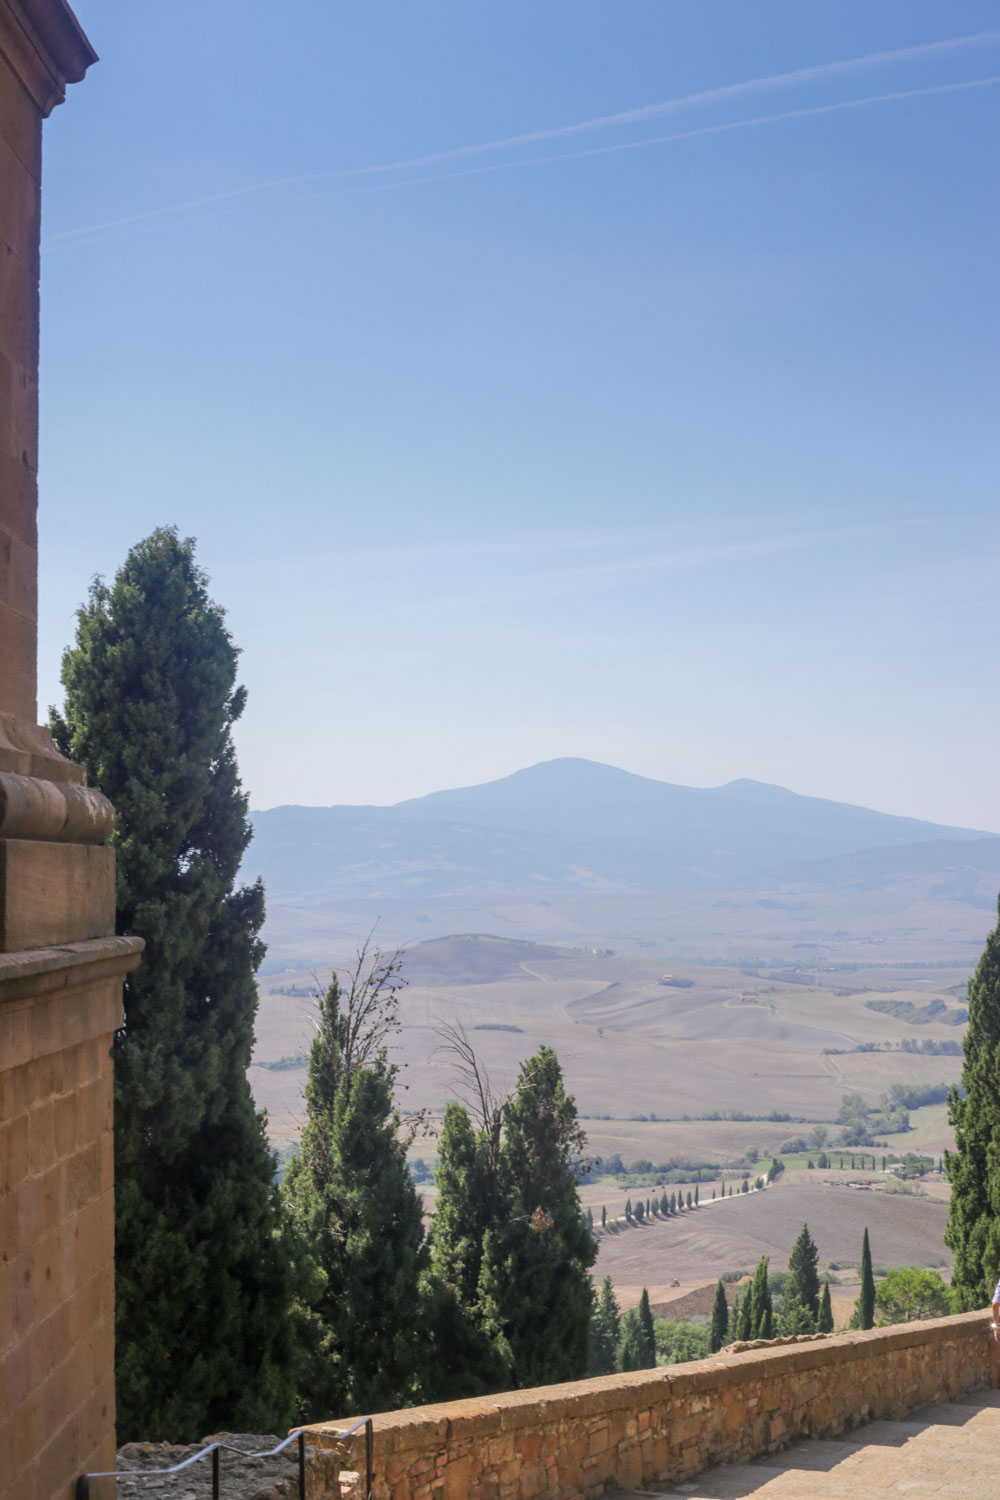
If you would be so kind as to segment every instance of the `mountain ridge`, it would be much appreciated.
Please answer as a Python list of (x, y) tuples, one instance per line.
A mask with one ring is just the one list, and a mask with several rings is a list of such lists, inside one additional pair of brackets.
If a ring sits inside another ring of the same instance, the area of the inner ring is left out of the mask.
[(251, 813), (255, 836), (244, 864), (245, 873), (263, 875), (270, 891), (287, 898), (337, 894), (391, 900), (410, 894), (420, 899), (477, 891), (496, 898), (522, 891), (532, 896), (598, 890), (626, 892), (724, 889), (741, 880), (781, 866), (934, 842), (963, 843), (997, 838), (988, 831), (951, 827), (797, 793), (743, 777), (714, 788), (688, 788), (579, 758), (560, 758), (524, 768), (492, 782), (440, 791), (388, 805), (281, 806)]

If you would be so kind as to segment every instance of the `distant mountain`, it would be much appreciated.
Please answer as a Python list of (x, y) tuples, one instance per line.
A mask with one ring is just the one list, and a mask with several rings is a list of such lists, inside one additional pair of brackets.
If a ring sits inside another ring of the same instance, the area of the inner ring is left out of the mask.
[(288, 900), (335, 896), (355, 900), (433, 900), (446, 897), (508, 898), (521, 892), (533, 900), (579, 892), (623, 893), (722, 889), (796, 862), (829, 860), (878, 848), (888, 855), (913, 845), (990, 840), (982, 831), (952, 828), (795, 793), (746, 779), (706, 790), (656, 781), (582, 758), (547, 761), (484, 785), (439, 792), (390, 806), (280, 807), (252, 814), (255, 835), (244, 866), (246, 875), (263, 874), (271, 899)]
[(996, 910), (1000, 872), (1000, 838), (992, 837), (979, 839), (935, 840), (885, 848), (873, 848), (820, 860), (799, 861), (767, 872), (756, 882), (762, 887), (776, 885), (801, 888), (813, 892), (852, 889), (865, 892), (883, 891), (906, 882), (919, 884), (928, 899), (954, 899), (984, 910)]

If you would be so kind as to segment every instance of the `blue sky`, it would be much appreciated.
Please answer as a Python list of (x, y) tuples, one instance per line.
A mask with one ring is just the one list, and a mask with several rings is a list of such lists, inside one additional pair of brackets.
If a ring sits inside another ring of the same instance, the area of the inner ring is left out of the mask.
[(47, 123), (43, 228), (41, 701), (57, 699), (59, 658), (93, 573), (113, 574), (129, 545), (162, 523), (192, 534), (239, 646), (250, 699), (238, 746), (253, 804), (384, 801), (493, 777), (556, 754), (582, 755), (676, 782), (714, 785), (743, 775), (897, 812), (1000, 830), (997, 562), (997, 129), (1000, 98), (1000, 4), (710, 0), (486, 0), (482, 3), (293, 3), (79, 0), (76, 9), (102, 60)]

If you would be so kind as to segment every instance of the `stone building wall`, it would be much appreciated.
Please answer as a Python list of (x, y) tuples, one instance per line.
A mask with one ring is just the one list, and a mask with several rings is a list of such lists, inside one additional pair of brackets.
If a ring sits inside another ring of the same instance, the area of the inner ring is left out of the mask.
[[(899, 1417), (922, 1405), (998, 1384), (1000, 1351), (988, 1331), (986, 1313), (967, 1315), (710, 1358), (694, 1363), (375, 1416), (376, 1500), (591, 1500), (609, 1489), (678, 1484), (711, 1465), (739, 1461), (774, 1451), (802, 1436), (830, 1437), (877, 1417)], [(309, 1428), (313, 1441), (333, 1446), (332, 1423)], [(361, 1466), (360, 1446), (349, 1455), (353, 1469)]]
[(106, 846), (114, 811), (100, 794), (86, 787), (83, 771), (60, 756), (36, 717), (37, 482), (40, 192), (42, 122), (74, 82), (96, 58), (65, 0), (0, 0), (0, 1500), (71, 1500), (80, 1472), (114, 1467), (114, 1252), (111, 1041), (122, 1019), (122, 976), (137, 963), (141, 940), (115, 937), (114, 852)]

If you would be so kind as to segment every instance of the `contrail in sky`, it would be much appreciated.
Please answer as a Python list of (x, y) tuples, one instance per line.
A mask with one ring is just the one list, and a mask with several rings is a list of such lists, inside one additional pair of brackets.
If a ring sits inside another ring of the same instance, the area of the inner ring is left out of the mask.
[(630, 151), (806, 117), (833, 113), (926, 96), (1000, 85), (1000, 74), (980, 79), (919, 88), (819, 106), (814, 106), (740, 120), (693, 128), (689, 130), (608, 145), (462, 169), (458, 171), (427, 177), (408, 178), (356, 191), (377, 192), (407, 186), (446, 181), (451, 179)]
[[(397, 172), (457, 160), (471, 155), (523, 147), (591, 131), (619, 128), (697, 107), (722, 103), (779, 89), (847, 77), (889, 65), (951, 54), (1000, 42), (1000, 28), (974, 34), (875, 53), (844, 61), (822, 64), (668, 99), (649, 105), (573, 123), (380, 164), (279, 178), (55, 234), (45, 242), (44, 248), (107, 230), (298, 184), (340, 180)], [(835, 105), (814, 107), (727, 126), (722, 125), (627, 145), (650, 144), (832, 110), (851, 106), (948, 91), (995, 82), (990, 79), (961, 84), (942, 85)], [(621, 148), (610, 147), (565, 155), (582, 156)], [(560, 160), (565, 156), (553, 156), (534, 160)]]

